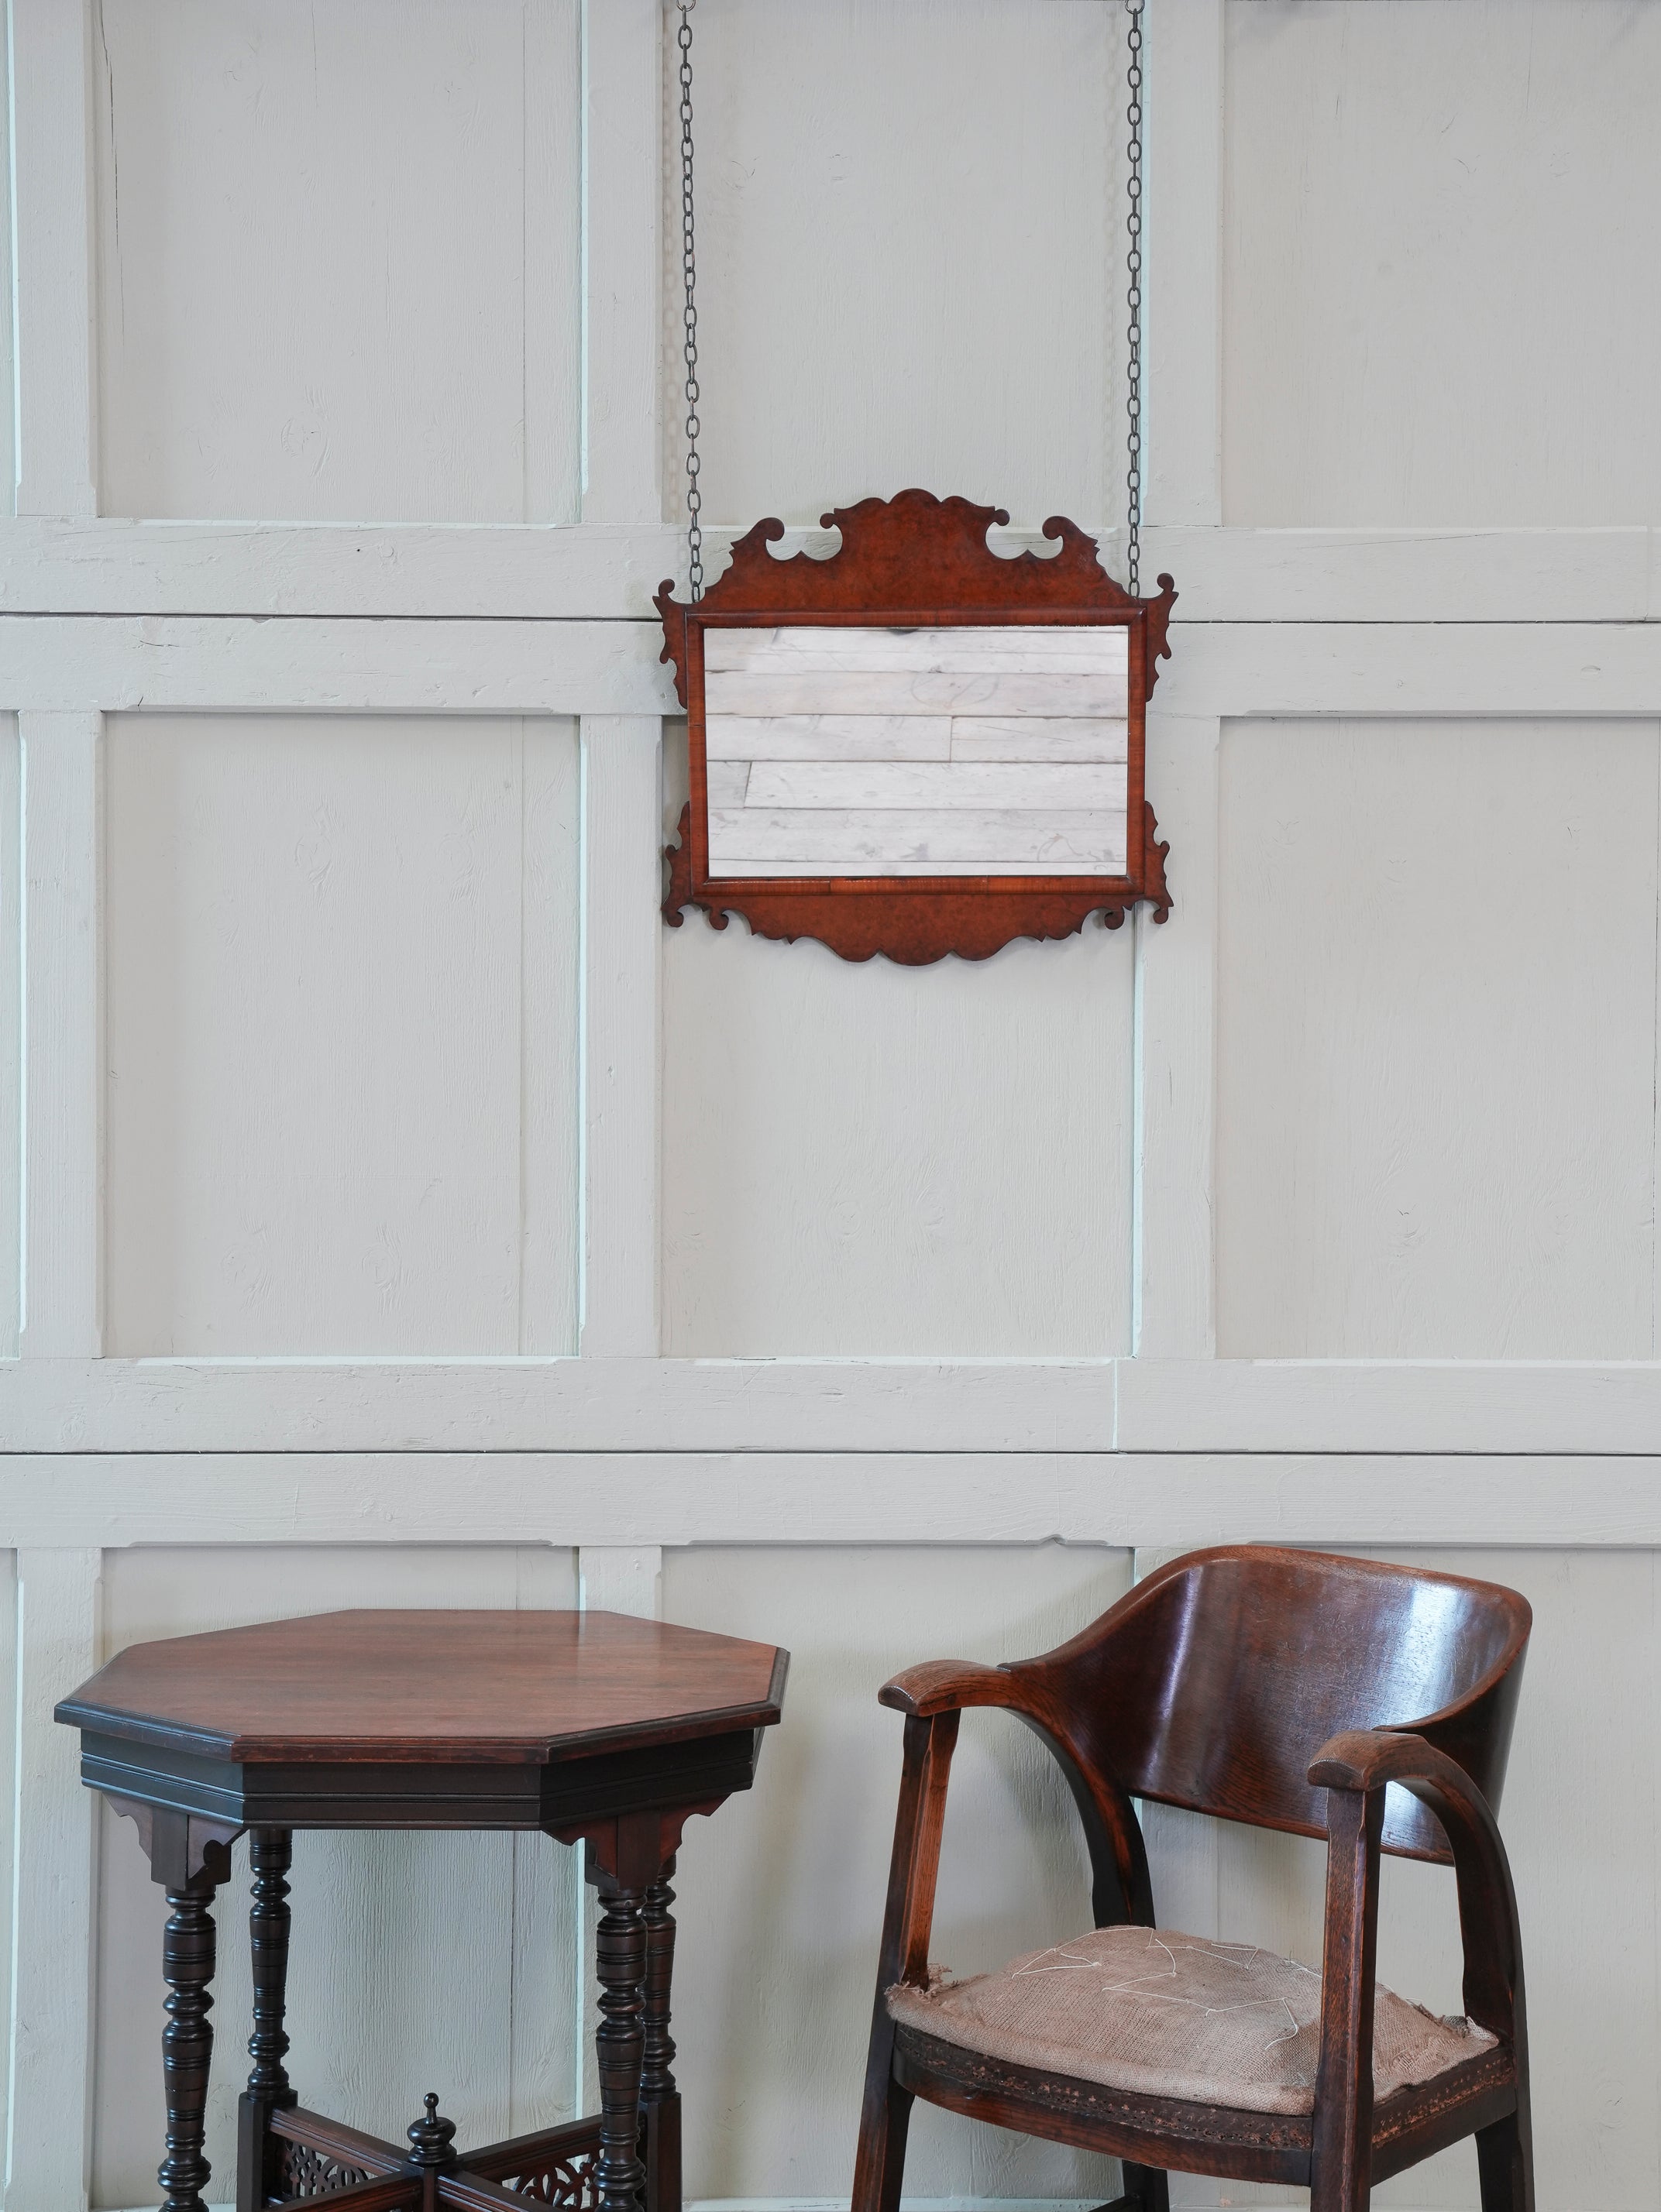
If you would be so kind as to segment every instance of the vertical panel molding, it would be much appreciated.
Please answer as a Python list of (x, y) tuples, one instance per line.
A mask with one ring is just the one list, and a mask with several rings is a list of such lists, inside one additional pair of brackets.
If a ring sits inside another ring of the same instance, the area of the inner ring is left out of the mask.
[(583, 717), (581, 723), (582, 789), (583, 1112), (581, 1352), (590, 1356), (655, 1358), (658, 1350), (659, 1056), (661, 724), (655, 717)]
[(9, 2092), (5, 2185), (7, 2212), (83, 2212), (88, 2200), (92, 1990), (95, 1960), (94, 1898), (95, 1804), (79, 1780), (76, 1739), (52, 1719), (54, 1704), (93, 1671), (98, 1661), (99, 1550), (21, 1550), (17, 1558), (17, 1716), (15, 1792)]
[(661, 517), (658, 395), (660, 282), (661, 48), (663, 14), (660, 0), (585, 0), (582, 15), (583, 232), (582, 521), (618, 523), (657, 522)]
[(1146, 104), (1147, 272), (1146, 319), (1147, 482), (1147, 514), (1152, 524), (1215, 525), (1221, 522), (1221, 250), (1224, 133), (1224, 0), (1168, 0), (1148, 9)]
[(96, 513), (96, 434), (93, 332), (90, 102), (90, 21), (86, 0), (13, 0), (9, 11), (16, 416), (16, 513), (21, 515), (87, 516)]
[(1146, 908), (1137, 913), (1136, 1027), (1133, 1344), (1137, 1354), (1203, 1359), (1214, 1357), (1214, 1021), (1220, 723), (1216, 720), (1164, 715), (1150, 713), (1147, 739), (1150, 785), (1158, 793), (1162, 834), (1170, 836), (1176, 861), (1173, 912), (1163, 927), (1153, 928)]
[(20, 1349), (24, 1358), (98, 1358), (101, 1337), (101, 1195), (100, 777), (101, 717), (95, 713), (24, 713), (18, 717), (22, 760), (22, 1269)]

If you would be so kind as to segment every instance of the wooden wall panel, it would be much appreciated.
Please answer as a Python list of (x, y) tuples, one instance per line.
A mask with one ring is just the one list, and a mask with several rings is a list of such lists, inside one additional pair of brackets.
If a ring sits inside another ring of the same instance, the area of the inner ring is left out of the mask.
[(107, 744), (106, 1049), (107, 1053), (106, 1349), (113, 1352), (557, 1352), (574, 1349), (576, 1262), (577, 751), (565, 720), (115, 717)]
[[(6, 1909), (0, 1913), (0, 1985), (9, 1990), (12, 1984), (13, 1902), (16, 1880), (15, 1824), (18, 1808), (16, 1762), (19, 1752), (16, 1691), (17, 1631), (17, 1586), (15, 1551), (0, 1551), (0, 1866), (7, 1870), (4, 1899)], [(0, 2014), (0, 2130), (9, 2130), (13, 2053), (10, 2040), (16, 2029), (12, 2006), (9, 2003)]]
[(1222, 744), (1219, 930), (1216, 1266), (1219, 1353), (1251, 1357), (1639, 1358), (1652, 1357), (1658, 729), (1652, 722), (1402, 721), (1232, 723)]
[[(684, 2020), (699, 2017), (700, 2033), (683, 2034), (678, 2072), (686, 2100), (688, 2198), (836, 2199), (849, 2190), (900, 1761), (900, 1721), (875, 1703), (879, 1685), (904, 1663), (954, 1652), (993, 1661), (1047, 1649), (1092, 1620), (1129, 1586), (1127, 1554), (1086, 1548), (927, 1550), (696, 1549), (664, 1554), (665, 1617), (788, 1644), (794, 1653), (787, 1722), (764, 1749), (756, 1788), (709, 1822), (691, 1823), (680, 1862), (678, 1984)], [(1048, 1755), (1006, 1716), (967, 1715), (953, 1767), (936, 1918), (935, 1955), (966, 1973), (1074, 1930), (1090, 1917), (1085, 1857), (1070, 1801)], [(1098, 2200), (1110, 2193), (1108, 2162), (952, 2119), (919, 2106), (913, 2119), (906, 2192), (925, 2200), (1014, 2197)]]
[(575, 520), (577, 495), (580, 172), (578, 0), (323, 0), (304, 10), (281, 0), (182, 0), (159, 11), (145, 0), (101, 0), (96, 114), (102, 511), (117, 514), (342, 520), (511, 522)]
[[(1013, 0), (830, 0), (808, 7), (779, 7), (771, 0), (722, 0), (696, 17), (700, 330), (704, 516), (745, 525), (766, 514), (812, 524), (829, 507), (917, 484), (1005, 506), (1019, 525), (1063, 511), (1081, 519), (1118, 514), (1123, 469), (1120, 414), (1112, 381), (1121, 343), (1121, 218), (1116, 152), (1123, 113), (1123, 21), (1114, 9)], [(678, 168), (667, 164), (666, 349), (672, 391), (679, 357)], [(683, 482), (682, 407), (669, 406), (665, 479), (675, 514)]]
[(14, 274), (12, 264), (12, 203), (11, 92), (9, 76), (9, 41), (0, 41), (0, 395), (7, 404), (0, 404), (0, 516), (9, 516), (14, 512), (15, 489), (15, 410), (12, 402), (15, 391)]
[[(311, 2106), (386, 2136), (400, 2135), (432, 2087), (467, 2142), (486, 2141), (569, 2114), (575, 2074), (571, 1951), (577, 1876), (575, 1853), (543, 1838), (465, 1835), (297, 1837), (290, 1975), (290, 2076)], [(261, 1547), (134, 1550), (106, 1554), (104, 1629), (107, 1653), (135, 1641), (359, 1604), (566, 1607), (576, 1602), (575, 1554), (554, 1548)], [(166, 1906), (128, 1823), (107, 1814), (103, 1823), (99, 1925), (93, 2203), (126, 2207), (150, 2202), (161, 2147), (160, 1941)], [(246, 2076), (249, 2008), (246, 1845), (238, 1845), (232, 1882), (220, 1893), (209, 2142), (214, 2203), (232, 2193), (235, 2098)]]
[(1661, 295), (1635, 273), (1661, 259), (1661, 13), (1640, 0), (1480, 0), (1480, 4), (1378, 5), (1375, 0), (1230, 0), (1226, 13), (1224, 258), (1224, 520), (1242, 525), (1646, 524), (1661, 510), (1661, 430), (1652, 403), (1652, 366), (1661, 343)]
[(20, 1291), (21, 1045), (21, 757), (16, 717), (0, 712), (0, 1358), (15, 1355), (18, 1344)]
[(949, 960), (927, 970), (843, 963), (822, 946), (752, 940), (739, 922), (716, 934), (697, 916), (665, 940), (663, 1066), (663, 1347), (666, 1355), (1109, 1353), (1129, 1349), (1133, 933), (1087, 923), (1083, 935), (1051, 945), (1015, 944), (983, 964)]

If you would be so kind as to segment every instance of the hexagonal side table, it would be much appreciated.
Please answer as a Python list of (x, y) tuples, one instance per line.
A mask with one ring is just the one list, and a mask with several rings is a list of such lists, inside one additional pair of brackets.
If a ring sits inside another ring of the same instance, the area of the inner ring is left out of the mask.
[[(675, 1927), (670, 1881), (684, 1822), (752, 1783), (764, 1730), (780, 1720), (788, 1654), (776, 1648), (612, 1613), (363, 1611), (277, 1622), (131, 1646), (58, 1706), (56, 1719), (81, 1731), (82, 1780), (131, 1819), (171, 1909), (162, 1946), (168, 2020), (162, 2038), (167, 2154), (159, 2171), (166, 2212), (202, 2212), (216, 1930), (210, 1908), (239, 1835), (250, 1833), (254, 2064), (240, 2109), (237, 2212), (327, 2201), (330, 2212), (524, 2212), (526, 2201), (600, 2212), (680, 2212), (680, 2130), (669, 2016)], [(599, 2114), (459, 2154), (434, 2095), (400, 2147), (301, 2107), (283, 2064), (291, 1838), (295, 1829), (524, 1829), (585, 1844), (587, 1875), (605, 1904), (597, 1932)]]

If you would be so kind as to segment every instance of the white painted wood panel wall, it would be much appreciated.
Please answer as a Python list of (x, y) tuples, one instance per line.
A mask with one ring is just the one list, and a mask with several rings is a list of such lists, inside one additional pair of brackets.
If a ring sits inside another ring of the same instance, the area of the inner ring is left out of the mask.
[[(1033, 1650), (1091, 1615), (1164, 1548), (1253, 1536), (1372, 1547), (1515, 1581), (1539, 1618), (1506, 1813), (1529, 1934), (1543, 2212), (1647, 2212), (1661, 2197), (1653, 1681), (1661, 1506), (1655, 1110), (1661, 785), (1661, 421), (1653, 407), (1661, 15), (1641, 0), (1149, 0), (1149, 573), (1176, 574), (1179, 622), (1149, 729), (1149, 788), (1172, 847), (1173, 918), (919, 973), (657, 921), (658, 848), (685, 781), (648, 595), (680, 567), (673, 224), (660, 0), (9, 2), (0, 232), (0, 1822), (7, 2212), (143, 2202), (159, 2148), (155, 1903), (126, 1826), (95, 1823), (52, 1698), (125, 1639), (342, 1601), (620, 1605), (791, 1644), (793, 1701), (754, 1795), (688, 1842), (680, 1977), (691, 2191), (794, 2205), (845, 2193), (897, 1741), (873, 1690), (904, 1658)], [(917, 483), (1007, 505), (1016, 544), (1059, 507), (1116, 544), (1122, 19), (1106, 0), (701, 0), (697, 18), (706, 508), (730, 527), (777, 512), (800, 544), (828, 507)], [(490, 1838), (301, 1846), (296, 2060), (309, 2094), (389, 2127), (435, 2076), (463, 2125), (501, 2128), (582, 2102), (583, 1907), (565, 1854)], [(1068, 1925), (1084, 1900), (1071, 1817), (1029, 1747), (966, 1727), (940, 1921), (942, 1955), (970, 1966)], [(1162, 1816), (1155, 1875), (1171, 1919), (1306, 1948), (1319, 1890), (1313, 1853)], [(1106, 2196), (1092, 2162), (933, 2121), (920, 2124), (912, 2185), (934, 2199)], [(1446, 1887), (1391, 1871), (1385, 1972), (1448, 2003)], [(228, 1893), (212, 2150), (225, 2180), (246, 1972)], [(1386, 2194), (1436, 2212), (1475, 2203), (1470, 2159), (1453, 2153)]]

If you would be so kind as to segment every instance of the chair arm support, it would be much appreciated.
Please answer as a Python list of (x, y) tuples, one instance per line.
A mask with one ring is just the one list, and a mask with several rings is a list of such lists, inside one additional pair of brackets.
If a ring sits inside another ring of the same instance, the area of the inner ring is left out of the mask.
[(922, 1663), (904, 1671), (885, 1685), (879, 1693), (879, 1703), (912, 1717), (925, 1717), (974, 1706), (1006, 1707), (1025, 1714), (1037, 1711), (1037, 1703), (1019, 1679), (1004, 1668), (967, 1661), (945, 1660)]
[(1092, 1905), (1098, 1926), (1125, 1920), (1150, 1926), (1154, 1923), (1151, 1887), (1142, 1836), (1126, 1790), (1096, 1758), (1079, 1713), (1039, 1661), (996, 1667), (973, 1662), (946, 1660), (918, 1664), (897, 1675), (879, 1692), (880, 1703), (905, 1713), (911, 1723), (940, 1719), (972, 1707), (1006, 1709), (1040, 1737), (1057, 1761), (1080, 1814), (1092, 1869)]
[(1313, 1786), (1360, 1792), (1396, 1782), (1405, 1786), (1415, 1780), (1434, 1784), (1480, 1806), (1487, 1813), (1486, 1800), (1464, 1769), (1421, 1735), (1384, 1728), (1343, 1732), (1332, 1737), (1318, 1752), (1307, 1773)]
[(1386, 1729), (1342, 1733), (1324, 1745), (1307, 1771), (1311, 1784), (1345, 1796), (1378, 1794), (1392, 1783), (1407, 1790), (1435, 1814), (1450, 1841), (1457, 1877), (1464, 1953), (1464, 2002), (1469, 2016), (1509, 2043), (1521, 2037), (1523, 2003), (1521, 1946), (1514, 1890), (1507, 1856), (1494, 1814), (1481, 1789), (1458, 1764), (1420, 1735)]

